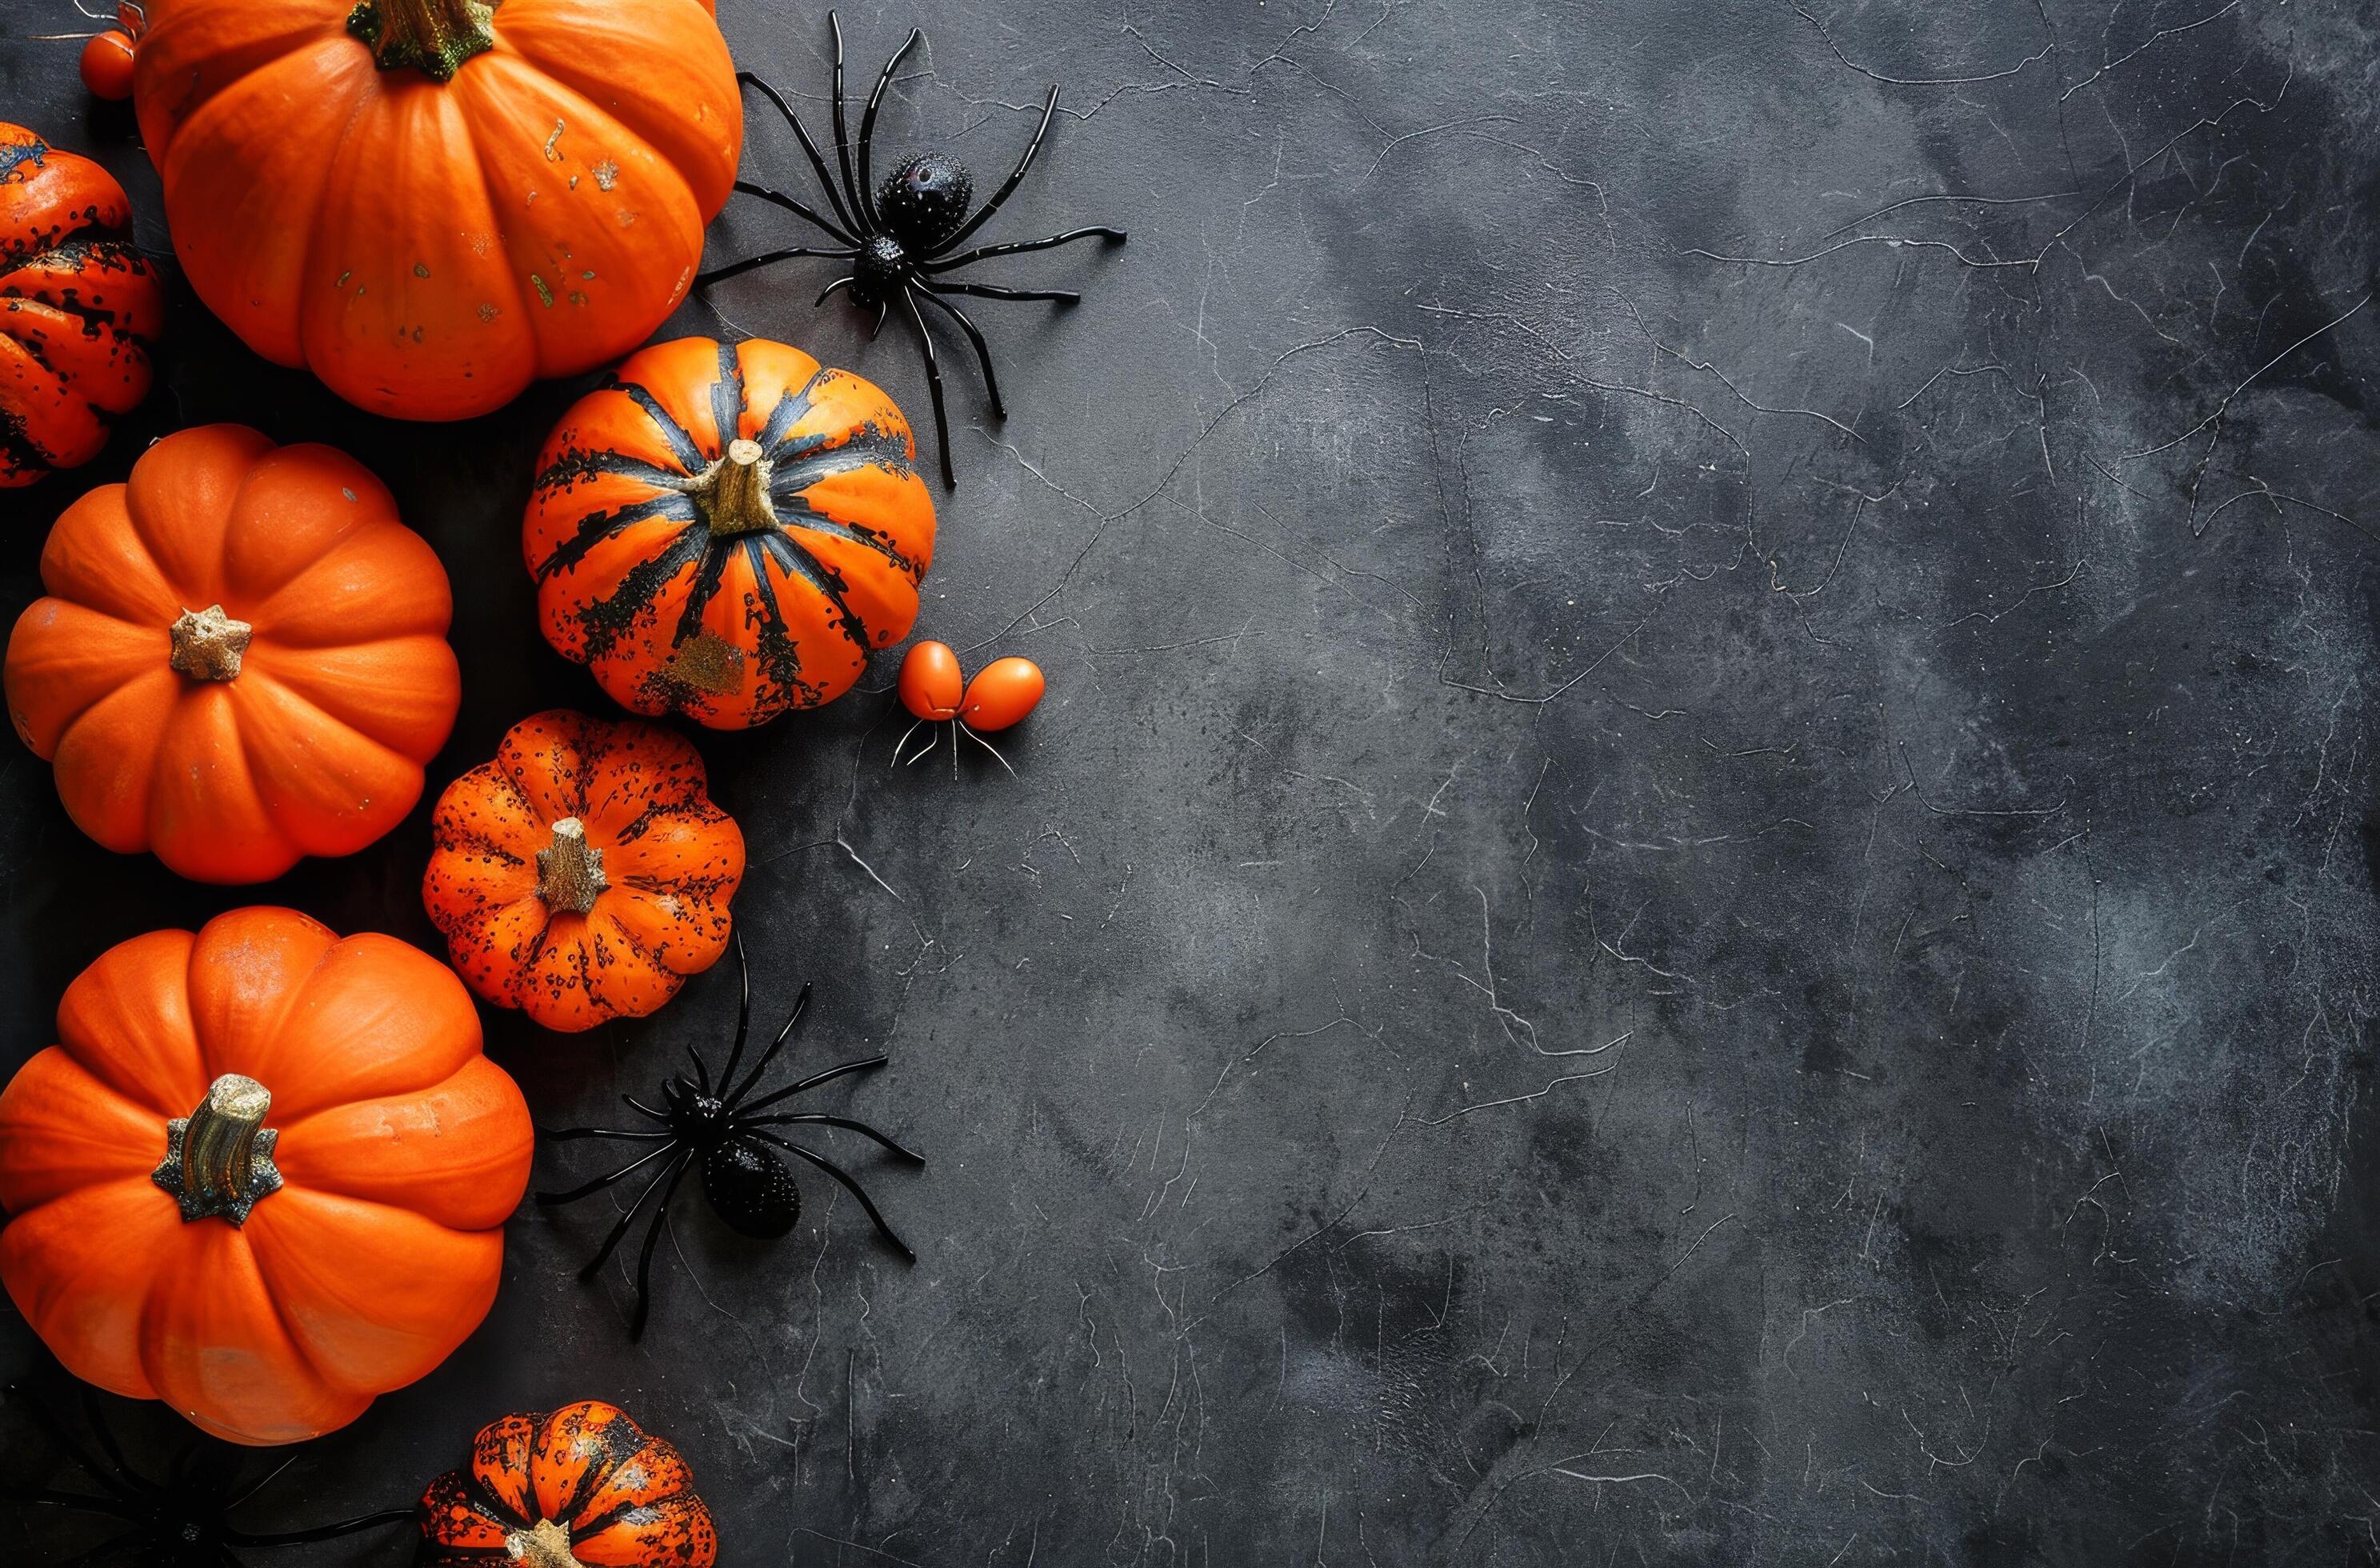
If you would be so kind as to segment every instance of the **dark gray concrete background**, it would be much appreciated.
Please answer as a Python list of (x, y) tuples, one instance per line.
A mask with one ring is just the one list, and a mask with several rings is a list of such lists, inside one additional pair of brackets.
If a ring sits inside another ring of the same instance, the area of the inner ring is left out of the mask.
[[(824, 1183), (783, 1244), (738, 1241), (684, 1195), (645, 1343), (625, 1343), (626, 1276), (573, 1281), (608, 1212), (521, 1212), (493, 1316), (449, 1366), (310, 1450), (245, 1518), (264, 1529), (408, 1498), (499, 1411), (613, 1398), (688, 1452), (735, 1564), (2289, 1564), (2380, 1562), (2373, 817), (2380, 31), (2362, 0), (1635, 0), (1485, 7), (1408, 0), (1084, 6), (1017, 0), (845, 13), (862, 81), (917, 20), (931, 38), (886, 110), (883, 146), (946, 145), (996, 179), (1053, 79), (1068, 94), (1041, 165), (985, 238), (1117, 222), (1129, 247), (1013, 259), (980, 275), (1087, 289), (1079, 310), (982, 302), (1013, 411), (994, 428), (953, 339), (957, 458), (919, 631), (1046, 666), (1051, 694), (996, 766), (890, 772), (894, 657), (831, 710), (698, 742), (753, 853), (738, 905), (766, 1012), (820, 983), (806, 1064), (889, 1049), (894, 1065), (841, 1099), (931, 1155), (917, 1176), (839, 1141), (922, 1256), (904, 1268)], [(45, 523), (165, 428), (224, 418), (347, 447), (385, 478), (453, 573), (468, 694), (433, 791), (534, 709), (606, 702), (539, 639), (516, 541), (536, 444), (585, 380), (456, 429), (372, 421), (242, 351), (184, 296), (164, 389), (99, 465), (4, 503), (0, 610), (27, 602)], [(58, 990), (110, 941), (263, 898), (434, 945), (418, 900), (428, 808), (370, 852), (245, 893), (198, 888), (82, 841), (36, 760), (0, 761), (6, 1057), (40, 1047)], [(490, 1043), (548, 1124), (585, 1121), (728, 1028), (735, 980), (719, 970), (655, 1018), (565, 1040), (492, 1015)], [(160, 246), (156, 188), (126, 116), (81, 98), (65, 0), (6, 0), (5, 111), (119, 171)], [(799, 262), (686, 304), (668, 331), (782, 336), (881, 381), (924, 421), (914, 345), (808, 301), (832, 271)], [(827, 71), (822, 12), (723, 0), (736, 57), (820, 109)], [(711, 233), (715, 260), (796, 238), (791, 220), (741, 201)], [(755, 112), (747, 171), (806, 181), (792, 138)], [(389, 1538), (273, 1561), (401, 1562)], [(541, 1183), (603, 1168), (578, 1148), (539, 1159)], [(46, 1364), (13, 1319), (0, 1364)], [(167, 1434), (111, 1406), (149, 1453)]]

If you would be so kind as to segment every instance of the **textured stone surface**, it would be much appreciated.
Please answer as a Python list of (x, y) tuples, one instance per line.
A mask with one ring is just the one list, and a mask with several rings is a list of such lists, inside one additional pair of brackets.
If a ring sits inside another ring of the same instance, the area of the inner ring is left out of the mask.
[[(1414, 0), (1096, 7), (1024, 1), (919, 11), (932, 40), (888, 100), (885, 147), (945, 146), (996, 180), (1052, 79), (1069, 93), (1040, 166), (985, 237), (1117, 222), (1132, 243), (992, 263), (980, 276), (1087, 289), (1079, 310), (981, 301), (1013, 414), (990, 428), (962, 342), (946, 341), (963, 487), (947, 504), (921, 629), (971, 651), (1038, 658), (1051, 693), (1006, 753), (892, 771), (892, 659), (833, 709), (700, 745), (754, 851), (739, 907), (766, 1013), (819, 982), (803, 1064), (889, 1050), (891, 1070), (825, 1094), (930, 1154), (917, 1175), (836, 1138), (921, 1258), (905, 1268), (822, 1181), (783, 1242), (740, 1241), (682, 1192), (646, 1342), (626, 1343), (627, 1276), (571, 1279), (610, 1214), (523, 1210), (493, 1317), (450, 1366), (304, 1455), (250, 1521), (282, 1526), (409, 1496), (499, 1410), (605, 1397), (684, 1447), (718, 1510), (729, 1563), (2310, 1563), (2380, 1556), (2372, 1111), (2374, 251), (2380, 34), (2357, 0), (1640, 1), (1482, 8)], [(346, 446), (384, 477), (455, 574), (468, 696), (440, 784), (531, 710), (603, 699), (538, 639), (516, 542), (534, 446), (577, 385), (452, 430), (375, 423), (248, 357), (184, 299), (167, 383), (139, 432), (226, 417)], [(427, 808), (376, 849), (244, 895), (194, 887), (83, 843), (22, 752), (0, 760), (8, 1057), (37, 1048), (59, 988), (109, 941), (261, 897), (431, 943), (417, 898)], [(595, 1119), (731, 1023), (734, 978), (714, 973), (653, 1020), (562, 1040), (493, 1016), (491, 1042), (548, 1125)], [(784, 336), (881, 380), (923, 420), (914, 345), (809, 298), (832, 271), (808, 261), (734, 280), (674, 327)], [(72, 83), (66, 6), (7, 3), (9, 110), (124, 173), (157, 244), (155, 189), (122, 115), (90, 110)], [(722, 0), (738, 58), (821, 107), (824, 18)], [(90, 471), (0, 502), (0, 593), (26, 602), (41, 529), (83, 482), (121, 477), (138, 434)], [(712, 232), (714, 259), (799, 240), (791, 218), (743, 203)], [(747, 170), (807, 188), (792, 138), (755, 113)], [(914, 14), (847, 17), (863, 84)], [(603, 1168), (583, 1145), (539, 1160), (547, 1185)], [(308, 1561), (402, 1562), (388, 1539)], [(5, 1366), (44, 1359), (11, 1319)]]

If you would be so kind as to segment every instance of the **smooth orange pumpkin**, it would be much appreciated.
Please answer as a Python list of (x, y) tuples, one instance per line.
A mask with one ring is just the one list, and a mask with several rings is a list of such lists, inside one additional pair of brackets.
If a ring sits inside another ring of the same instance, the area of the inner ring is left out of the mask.
[(686, 294), (700, 258), (703, 227), (730, 197), (742, 141), (742, 114), (733, 66), (707, 0), (153, 0), (136, 56), (135, 103), (144, 141), (160, 172), (175, 249), (196, 292), (252, 349), (279, 364), (308, 367), (341, 396), (372, 412), (424, 420), (466, 418), (503, 406), (536, 377), (575, 373), (617, 357), (644, 340)]
[(744, 839), (735, 823), (709, 798), (703, 761), (686, 739), (658, 726), (553, 711), (524, 720), (506, 734), (494, 760), (462, 774), (443, 794), (432, 819), (433, 848), (424, 881), (425, 907), (448, 940), (454, 966), (480, 995), (555, 1030), (581, 1031), (612, 1018), (650, 1015), (723, 954), (731, 933), (729, 906), (745, 869)]
[(712, 1568), (719, 1546), (710, 1510), (694, 1489), (691, 1469), (674, 1445), (647, 1434), (626, 1413), (601, 1401), (581, 1401), (548, 1414), (507, 1414), (478, 1433), (468, 1465), (433, 1480), (419, 1505), (429, 1568), (467, 1568), (506, 1562), (540, 1568)]
[(131, 243), (131, 207), (119, 183), (95, 162), (55, 149), (26, 128), (0, 121), (0, 489), (30, 484), (53, 469), (79, 466), (97, 455), (108, 438), (110, 419), (137, 407), (151, 388), (152, 373), (147, 348), (163, 323), (164, 290), (156, 271)]
[(54, 766), (68, 815), (97, 842), (122, 853), (152, 849), (176, 873), (212, 882), (243, 883), (276, 877), (305, 855), (347, 855), (381, 837), (410, 810), (424, 787), (423, 765), (444, 742), (460, 702), (457, 664), (443, 638), (451, 614), (450, 585), (433, 552), (398, 521), (389, 492), (354, 459), (320, 444), (282, 448), (248, 428), (218, 424), (164, 437), (134, 464), (129, 483), (98, 488), (71, 505), (51, 531), (41, 562), (47, 593), (21, 614), (7, 644), (4, 687), (17, 734)]
[(378, 1395), (427, 1375), (480, 1323), (498, 1287), (504, 1223), (526, 1186), (534, 1134), (514, 1082), (482, 1054), (479, 1017), (463, 986), (435, 959), (389, 936), (335, 934), (296, 911), (257, 906), (219, 916), (198, 932), (156, 930), (111, 948), (70, 984), (57, 1010), (58, 1043), (35, 1054), (0, 1093), (0, 1281), (25, 1319), (74, 1375), (123, 1396), (164, 1400), (210, 1433), (249, 1445), (293, 1442), (348, 1424)]
[(588, 664), (608, 695), (638, 713), (681, 712), (710, 727), (740, 728), (835, 699), (856, 683), (870, 651), (905, 638), (918, 611), (918, 585), (930, 563), (936, 519), (909, 426), (892, 401), (872, 383), (783, 344), (756, 339), (731, 346), (692, 337), (644, 349), (565, 415), (544, 448), (525, 528), (526, 561), (539, 586), (539, 613), (547, 639), (566, 657)]

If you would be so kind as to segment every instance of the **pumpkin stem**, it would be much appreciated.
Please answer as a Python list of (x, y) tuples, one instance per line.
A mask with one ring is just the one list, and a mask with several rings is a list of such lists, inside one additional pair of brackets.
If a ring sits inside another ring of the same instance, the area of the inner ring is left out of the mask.
[(552, 911), (588, 915), (609, 884), (603, 871), (602, 850), (588, 843), (583, 822), (574, 816), (553, 822), (549, 848), (537, 852), (536, 859), (540, 877), (538, 893)]
[(265, 1086), (241, 1074), (225, 1074), (214, 1079), (204, 1100), (188, 1117), (167, 1122), (168, 1154), (151, 1177), (155, 1184), (176, 1197), (185, 1222), (217, 1215), (240, 1227), (256, 1202), (284, 1185), (272, 1156), (279, 1133), (262, 1126), (273, 1099)]
[(200, 611), (186, 611), (168, 629), (171, 638), (170, 668), (196, 680), (229, 681), (239, 675), (243, 656), (252, 638), (252, 625), (229, 617), (219, 602)]
[(695, 499), (714, 538), (727, 538), (770, 530), (780, 526), (767, 490), (771, 466), (759, 444), (747, 438), (731, 441), (724, 456), (686, 484), (687, 492)]
[(495, 0), (363, 0), (348, 14), (346, 29), (371, 49), (380, 70), (417, 68), (437, 82), (448, 81), (465, 61), (493, 47), (492, 15)]
[(572, 1551), (570, 1537), (563, 1526), (549, 1519), (541, 1519), (531, 1530), (509, 1532), (504, 1542), (506, 1552), (524, 1568), (584, 1568)]

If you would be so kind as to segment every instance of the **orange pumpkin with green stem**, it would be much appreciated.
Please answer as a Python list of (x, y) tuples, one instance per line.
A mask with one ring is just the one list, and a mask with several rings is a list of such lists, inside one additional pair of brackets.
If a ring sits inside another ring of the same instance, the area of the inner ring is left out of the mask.
[(733, 66), (706, 0), (152, 0), (135, 59), (135, 104), (144, 142), (158, 168), (175, 250), (199, 298), (255, 351), (278, 364), (308, 367), (338, 395), (371, 412), (419, 419), (458, 419), (502, 407), (535, 378), (574, 373), (617, 357), (644, 340), (686, 294), (699, 262), (704, 225), (724, 206), (735, 178), (744, 123)]
[(198, 931), (153, 931), (108, 950), (69, 986), (57, 1010), (58, 1043), (35, 1054), (0, 1093), (0, 1282), (26, 1320), (75, 1376), (127, 1397), (162, 1399), (214, 1436), (260, 1446), (301, 1440), (352, 1422), (376, 1396), (427, 1375), (478, 1325), (492, 1300), (502, 1266), (504, 1225), (526, 1185), (534, 1135), (514, 1082), (482, 1054), (479, 1017), (461, 984), (430, 955), (384, 935), (345, 938), (292, 910), (260, 907), (225, 913)]
[(918, 586), (931, 560), (936, 519), (909, 426), (890, 397), (868, 382), (785, 345), (756, 339), (731, 346), (690, 337), (641, 350), (565, 415), (544, 449), (525, 526), (525, 551), (547, 640), (566, 657), (588, 665), (612, 699), (640, 713), (678, 712), (713, 728), (742, 728), (838, 698), (858, 679), (870, 652), (905, 638), (918, 613)]
[(30, 484), (53, 469), (75, 467), (95, 456), (108, 438), (111, 419), (134, 409), (149, 393), (152, 375), (147, 347), (163, 324), (164, 289), (155, 270), (131, 243), (131, 211), (123, 188), (103, 168), (85, 158), (54, 149), (30, 130), (0, 121), (0, 489)]
[(45, 596), (24, 610), (7, 642), (4, 689), (17, 734), (54, 767), (59, 794), (75, 823), (111, 850), (152, 850), (176, 873), (211, 882), (252, 882), (280, 875), (305, 855), (347, 855), (382, 836), (411, 809), (424, 787), (423, 764), (443, 746), (460, 701), (457, 662), (444, 639), (452, 597), (437, 555), (398, 520), (388, 491), (355, 460), (323, 445), (280, 448), (246, 427), (216, 425), (165, 436), (140, 457), (127, 484), (100, 487), (75, 502), (54, 526), (41, 556)]
[(724, 953), (732, 929), (728, 907), (745, 869), (745, 843), (735, 822), (710, 799), (702, 760), (683, 737), (656, 726), (554, 711), (524, 720), (506, 734), (494, 760), (458, 776), (441, 797), (432, 820), (433, 848), (424, 880), (424, 905), (449, 943), (454, 966), (480, 995), (555, 1030), (582, 1031), (612, 1018), (650, 1015)]

